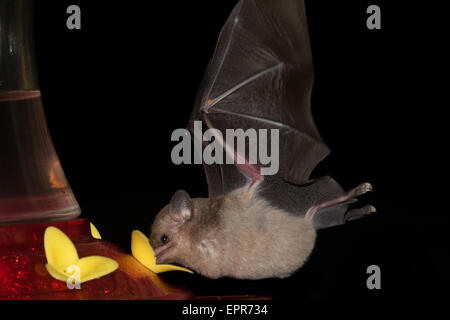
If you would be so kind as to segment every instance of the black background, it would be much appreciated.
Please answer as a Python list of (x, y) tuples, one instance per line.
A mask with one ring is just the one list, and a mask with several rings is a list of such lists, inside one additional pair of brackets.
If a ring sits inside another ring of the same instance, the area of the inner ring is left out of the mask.
[[(447, 67), (443, 64), (449, 53), (443, 47), (447, 39), (444, 8), (437, 5), (406, 1), (322, 1), (306, 1), (316, 78), (312, 99), (315, 121), (332, 154), (315, 169), (314, 176), (330, 174), (347, 190), (364, 181), (371, 181), (375, 191), (364, 200), (377, 206), (378, 214), (336, 228), (320, 231), (315, 249), (306, 265), (290, 278), (255, 281), (209, 280), (197, 275), (169, 273), (162, 276), (169, 281), (184, 285), (198, 295), (246, 294), (267, 295), (277, 298), (366, 298), (441, 297), (448, 295), (448, 243), (449, 218), (445, 203), (447, 198), (446, 139)], [(144, 1), (37, 1), (35, 24), (37, 62), (41, 89), (50, 132), (67, 177), (82, 209), (82, 215), (95, 223), (104, 238), (129, 251), (131, 230), (138, 229), (147, 233), (152, 219), (177, 189), (184, 189), (194, 196), (207, 196), (206, 180), (201, 165), (173, 165), (170, 158), (172, 131), (186, 125), (201, 78), (213, 51), (220, 30), (236, 1), (151, 1), (144, 5)], [(366, 7), (377, 3), (382, 9), (382, 30), (366, 29)], [(82, 30), (66, 29), (66, 8), (72, 4), (80, 5), (82, 12)], [(381, 290), (368, 290), (366, 268), (373, 263), (381, 267)]]

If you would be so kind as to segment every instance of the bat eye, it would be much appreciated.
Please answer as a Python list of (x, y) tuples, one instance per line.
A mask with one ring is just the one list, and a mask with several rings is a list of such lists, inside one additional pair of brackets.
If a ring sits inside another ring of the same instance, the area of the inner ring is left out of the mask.
[(169, 237), (165, 234), (161, 236), (161, 242), (165, 244), (169, 242)]

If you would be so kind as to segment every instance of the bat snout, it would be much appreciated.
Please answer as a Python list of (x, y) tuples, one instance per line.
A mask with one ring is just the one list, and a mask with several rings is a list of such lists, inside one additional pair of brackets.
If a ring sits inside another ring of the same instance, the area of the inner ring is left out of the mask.
[(159, 264), (169, 262), (168, 259), (170, 258), (170, 254), (173, 253), (175, 246), (175, 244), (173, 243), (169, 243), (165, 245), (164, 245), (154, 248), (154, 251), (157, 264)]

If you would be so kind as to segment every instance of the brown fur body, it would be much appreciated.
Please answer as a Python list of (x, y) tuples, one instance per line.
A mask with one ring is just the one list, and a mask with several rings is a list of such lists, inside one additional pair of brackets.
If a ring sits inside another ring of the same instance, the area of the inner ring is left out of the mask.
[(265, 201), (259, 197), (256, 189), (240, 188), (220, 198), (214, 199), (208, 199), (200, 198), (192, 199), (192, 213), (187, 221), (175, 227), (170, 212), (170, 205), (166, 206), (157, 216), (153, 225), (150, 238), (152, 246), (157, 248), (163, 245), (160, 240), (162, 234), (170, 234), (172, 244), (169, 252), (159, 259), (157, 263), (179, 263), (192, 269), (210, 278), (217, 278), (226, 276), (244, 279), (258, 279), (270, 277), (287, 277), (302, 266), (312, 251), (315, 242), (316, 234), (312, 223), (301, 217), (297, 217), (286, 212), (272, 207)]

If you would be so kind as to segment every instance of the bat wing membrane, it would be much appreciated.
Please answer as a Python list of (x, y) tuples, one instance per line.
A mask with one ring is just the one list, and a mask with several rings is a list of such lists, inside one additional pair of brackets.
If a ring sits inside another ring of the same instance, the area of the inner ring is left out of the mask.
[[(310, 103), (314, 74), (304, 5), (303, 1), (291, 0), (276, 1), (270, 0), (241, 0), (233, 10), (222, 30), (212, 59), (209, 64), (197, 97), (191, 117), (191, 123), (196, 120), (203, 120), (204, 127), (218, 129), (225, 137), (225, 129), (280, 129), (280, 167), (278, 175), (287, 182), (301, 184), (308, 182), (311, 171), (330, 151), (322, 140), (312, 118)], [(216, 197), (244, 185), (256, 177), (248, 175), (248, 171), (234, 165), (218, 164), (204, 165), (209, 187), (209, 197)], [(227, 141), (223, 140), (224, 148), (227, 149)]]

